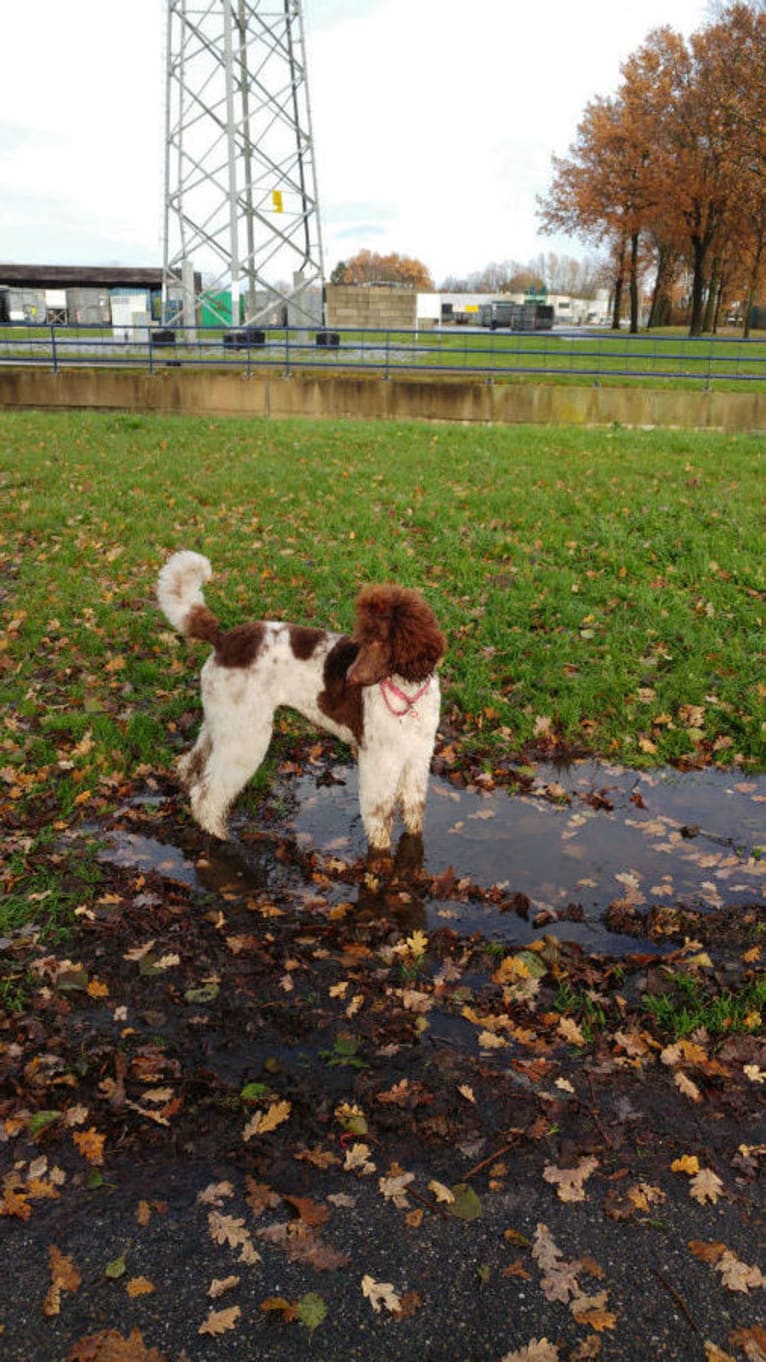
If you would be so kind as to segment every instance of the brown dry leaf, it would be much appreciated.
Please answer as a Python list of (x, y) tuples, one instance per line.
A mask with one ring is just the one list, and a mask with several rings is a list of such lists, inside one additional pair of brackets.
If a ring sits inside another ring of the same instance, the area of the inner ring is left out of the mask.
[(604, 1308), (607, 1293), (600, 1293), (604, 1300), (598, 1304), (580, 1308), (578, 1301), (572, 1302), (571, 1308), (573, 1316), (576, 1322), (588, 1326), (599, 1333), (606, 1329), (614, 1330), (616, 1326), (617, 1318), (614, 1313)]
[(566, 1017), (562, 1017), (559, 1022), (556, 1033), (569, 1043), (573, 1044), (579, 1047), (584, 1046), (588, 1043), (580, 1027), (572, 1018)]
[(291, 1103), (286, 1100), (274, 1102), (265, 1113), (260, 1111), (256, 1112), (246, 1126), (243, 1132), (243, 1139), (246, 1143), (255, 1135), (260, 1135), (271, 1132), (288, 1119), (291, 1111)]
[(221, 1246), (227, 1246), (232, 1248), (241, 1247), (250, 1241), (250, 1234), (243, 1219), (221, 1214), (215, 1210), (211, 1210), (208, 1216), (208, 1223), (211, 1236), (215, 1243)]
[(376, 1100), (384, 1104), (389, 1103), (401, 1106), (406, 1105), (409, 1097), (409, 1080), (404, 1078), (388, 1090), (381, 1092), (376, 1095)]
[(520, 1259), (516, 1259), (515, 1261), (502, 1269), (500, 1275), (504, 1277), (513, 1278), (520, 1278), (524, 1280), (532, 1280), (531, 1274), (524, 1269)]
[(401, 1309), (401, 1299), (396, 1293), (393, 1284), (376, 1282), (370, 1275), (365, 1274), (361, 1281), (362, 1293), (369, 1301), (376, 1313), (380, 1313), (383, 1306), (392, 1313), (399, 1313)]
[(257, 1239), (274, 1245), (285, 1251), (290, 1262), (308, 1264), (318, 1271), (334, 1271), (347, 1267), (351, 1261), (347, 1255), (334, 1249), (320, 1238), (316, 1230), (299, 1220), (287, 1223), (274, 1225), (257, 1232)]
[(645, 1182), (641, 1182), (628, 1187), (626, 1195), (629, 1201), (637, 1210), (648, 1211), (651, 1204), (665, 1202), (666, 1194), (659, 1188)]
[(200, 1327), (198, 1331), (200, 1335), (218, 1336), (235, 1328), (242, 1312), (239, 1306), (233, 1306), (227, 1309), (218, 1311), (211, 1311), (205, 1321)]
[(256, 1217), (262, 1214), (264, 1210), (276, 1208), (280, 1203), (280, 1196), (274, 1192), (270, 1186), (257, 1182), (252, 1176), (248, 1175), (245, 1180), (245, 1199), (251, 1210)]
[(731, 1251), (726, 1250), (716, 1265), (716, 1270), (721, 1276), (724, 1285), (730, 1290), (747, 1294), (751, 1288), (766, 1286), (766, 1279), (756, 1265), (752, 1267), (739, 1260)]
[(212, 1205), (217, 1207), (221, 1206), (224, 1200), (231, 1198), (234, 1194), (234, 1189), (233, 1184), (227, 1181), (210, 1184), (197, 1194), (197, 1202), (204, 1205)]
[(543, 1173), (544, 1180), (555, 1185), (560, 1199), (566, 1202), (582, 1201), (586, 1199), (584, 1187), (584, 1182), (595, 1170), (599, 1166), (599, 1162), (593, 1155), (581, 1160), (575, 1169), (559, 1169), (549, 1164), (545, 1166)]
[(379, 1187), (382, 1194), (387, 1200), (391, 1200), (398, 1209), (407, 1209), (410, 1205), (406, 1189), (409, 1184), (414, 1181), (414, 1174), (399, 1171), (386, 1177), (379, 1178)]
[(732, 1355), (724, 1351), (715, 1344), (710, 1341), (706, 1341), (704, 1345), (705, 1353), (705, 1362), (736, 1362)]
[(592, 1334), (576, 1347), (570, 1355), (570, 1362), (591, 1362), (600, 1356), (602, 1344), (600, 1337), (596, 1334)]
[(708, 1169), (703, 1169), (692, 1177), (689, 1188), (691, 1197), (703, 1205), (708, 1201), (712, 1203), (717, 1202), (723, 1190), (723, 1183), (713, 1171)]
[(132, 1298), (154, 1293), (156, 1289), (153, 1283), (144, 1276), (129, 1279), (126, 1288), (128, 1296)]
[(369, 1157), (371, 1151), (368, 1145), (356, 1141), (346, 1152), (344, 1171), (356, 1172), (366, 1176), (376, 1171), (376, 1166)]
[(330, 1213), (326, 1207), (306, 1197), (284, 1195), (283, 1199), (296, 1210), (301, 1221), (311, 1227), (317, 1227), (327, 1222)]
[(106, 1330), (80, 1340), (75, 1344), (67, 1355), (67, 1362), (165, 1362), (163, 1355), (155, 1348), (147, 1348), (144, 1344), (141, 1332), (137, 1329), (133, 1329), (127, 1338), (113, 1330)]
[(700, 1091), (696, 1084), (686, 1076), (686, 1074), (679, 1070), (674, 1073), (674, 1081), (680, 1092), (694, 1102), (699, 1103), (702, 1099)]
[(239, 1284), (240, 1278), (235, 1275), (231, 1275), (224, 1279), (214, 1279), (208, 1289), (209, 1298), (216, 1299)]
[(91, 1163), (95, 1165), (103, 1165), (103, 1152), (106, 1136), (98, 1132), (94, 1127), (90, 1127), (86, 1132), (73, 1132), (72, 1138), (80, 1153)]
[(137, 1223), (142, 1227), (148, 1226), (151, 1220), (152, 1210), (150, 1203), (144, 1200), (139, 1201), (135, 1212)]
[(716, 1264), (727, 1250), (725, 1245), (719, 1242), (714, 1241), (710, 1242), (693, 1240), (688, 1242), (688, 1247), (694, 1256), (700, 1260), (710, 1264)]
[(80, 1275), (71, 1258), (61, 1253), (56, 1245), (49, 1245), (49, 1261), (52, 1280), (43, 1302), (43, 1312), (46, 1316), (51, 1317), (60, 1314), (61, 1296), (64, 1291), (74, 1293), (78, 1291), (81, 1280)]
[(516, 1351), (506, 1354), (500, 1362), (559, 1362), (560, 1355), (557, 1347), (544, 1338), (539, 1340), (533, 1338), (529, 1344)]
[(743, 1351), (750, 1362), (766, 1362), (766, 1328), (760, 1325), (755, 1325), (751, 1327), (745, 1327), (735, 1330), (730, 1336), (730, 1342)]
[(432, 1192), (438, 1202), (443, 1202), (451, 1205), (455, 1200), (455, 1196), (451, 1189), (433, 1178), (428, 1184), (428, 1190)]

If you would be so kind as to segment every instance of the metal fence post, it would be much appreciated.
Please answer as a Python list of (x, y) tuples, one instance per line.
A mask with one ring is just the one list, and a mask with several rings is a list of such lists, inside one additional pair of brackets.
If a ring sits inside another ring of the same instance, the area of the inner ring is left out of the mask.
[(55, 336), (55, 327), (52, 323), (50, 327), (51, 335), (51, 355), (54, 374), (58, 372), (57, 354)]

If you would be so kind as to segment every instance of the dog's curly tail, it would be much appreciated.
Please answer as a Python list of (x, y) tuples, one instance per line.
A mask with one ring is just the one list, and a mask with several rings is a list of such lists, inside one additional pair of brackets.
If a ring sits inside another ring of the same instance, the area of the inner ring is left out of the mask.
[(210, 561), (201, 554), (188, 550), (183, 550), (172, 555), (159, 574), (157, 586), (157, 598), (159, 605), (172, 627), (186, 637), (207, 641), (214, 647), (218, 646), (222, 633), (218, 620), (205, 604), (201, 586), (213, 576)]

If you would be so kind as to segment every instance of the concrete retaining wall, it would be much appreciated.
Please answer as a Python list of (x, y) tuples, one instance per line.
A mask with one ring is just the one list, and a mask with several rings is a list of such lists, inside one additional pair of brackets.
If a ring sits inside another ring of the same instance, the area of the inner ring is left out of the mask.
[(470, 422), (648, 426), (756, 432), (766, 430), (766, 390), (701, 392), (534, 384), (490, 383), (476, 379), (401, 376), (387, 380), (377, 375), (299, 372), (292, 377), (261, 371), (250, 376), (232, 371), (161, 368), (151, 374), (140, 370), (68, 369), (57, 372), (22, 367), (0, 369), (0, 408), (88, 408), (247, 416), (422, 420)]

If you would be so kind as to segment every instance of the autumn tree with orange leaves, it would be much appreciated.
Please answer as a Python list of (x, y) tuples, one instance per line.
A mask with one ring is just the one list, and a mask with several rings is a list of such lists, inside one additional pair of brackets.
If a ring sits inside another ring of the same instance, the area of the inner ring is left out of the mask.
[(650, 323), (658, 320), (660, 298), (680, 265), (690, 273), (690, 335), (714, 328), (725, 292), (737, 288), (748, 316), (758, 289), (766, 284), (766, 8), (736, 0), (714, 21), (687, 40), (667, 27), (654, 30), (622, 66), (622, 82), (614, 98), (596, 98), (587, 105), (568, 156), (553, 159), (554, 179), (539, 208), (543, 231), (566, 231), (610, 249), (614, 275), (614, 326), (619, 325), (625, 278), (630, 289), (630, 330), (637, 331), (639, 278), (651, 262), (656, 280)]
[(392, 283), (408, 285), (423, 292), (433, 291), (434, 285), (427, 267), (419, 260), (394, 253), (383, 255), (365, 249), (360, 251), (348, 261), (340, 262), (333, 271), (330, 281), (336, 284), (381, 284)]

